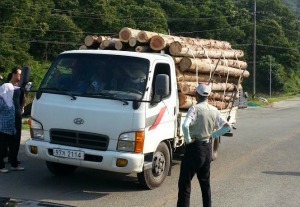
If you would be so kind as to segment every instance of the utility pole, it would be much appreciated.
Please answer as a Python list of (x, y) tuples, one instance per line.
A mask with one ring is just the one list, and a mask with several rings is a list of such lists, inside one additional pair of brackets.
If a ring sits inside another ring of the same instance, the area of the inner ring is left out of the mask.
[(256, 0), (254, 0), (254, 4), (253, 19), (254, 28), (253, 31), (253, 95), (256, 95)]
[(269, 76), (270, 80), (270, 97), (271, 99), (272, 91), (272, 65), (271, 61), (272, 63), (271, 56), (269, 56), (270, 66), (270, 71), (269, 69), (270, 78)]

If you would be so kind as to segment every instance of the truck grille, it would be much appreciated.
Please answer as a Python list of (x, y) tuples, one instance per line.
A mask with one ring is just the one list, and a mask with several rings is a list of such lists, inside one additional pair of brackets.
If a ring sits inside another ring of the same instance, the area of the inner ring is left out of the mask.
[(93, 149), (97, 150), (106, 151), (108, 146), (109, 140), (108, 136), (99, 134), (88, 133), (84, 132), (67, 130), (59, 129), (51, 129), (50, 132), (50, 142), (54, 144), (58, 144), (77, 147), (89, 149)]

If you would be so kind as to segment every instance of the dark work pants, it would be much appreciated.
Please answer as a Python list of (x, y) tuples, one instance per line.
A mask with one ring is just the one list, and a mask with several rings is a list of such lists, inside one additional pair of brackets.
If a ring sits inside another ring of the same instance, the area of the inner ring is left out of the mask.
[(5, 167), (4, 159), (7, 155), (7, 151), (9, 148), (8, 156), (11, 162), (11, 166), (13, 167), (17, 167), (18, 166), (17, 159), (17, 154), (15, 142), (15, 135), (11, 135), (0, 132), (0, 169)]
[(15, 125), (16, 131), (15, 138), (15, 142), (16, 156), (18, 156), (20, 145), (21, 139), (22, 123), (22, 115), (20, 114), (15, 114)]
[(191, 181), (196, 173), (201, 189), (202, 193), (203, 207), (211, 207), (211, 200), (210, 177), (210, 164), (212, 159), (211, 148), (211, 143), (205, 143), (196, 140), (192, 143), (187, 145), (186, 148), (185, 153), (181, 162), (180, 174), (179, 179), (178, 186), (179, 190), (178, 195), (177, 207), (186, 207), (190, 206)]

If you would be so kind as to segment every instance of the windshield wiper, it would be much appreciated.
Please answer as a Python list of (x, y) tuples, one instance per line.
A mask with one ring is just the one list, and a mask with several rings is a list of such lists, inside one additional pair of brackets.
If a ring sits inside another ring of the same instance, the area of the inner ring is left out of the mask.
[[(96, 96), (97, 98), (97, 96), (109, 99), (116, 100), (123, 102), (123, 105), (127, 105), (129, 104), (128, 101), (123, 99), (119, 98), (116, 97), (116, 94), (105, 93), (99, 92), (101, 93), (93, 93), (95, 94), (91, 93), (87, 94), (91, 96)], [(87, 95), (86, 93), (85, 95)]]
[(39, 90), (42, 92), (54, 92), (52, 91), (58, 92), (64, 95), (70, 96), (71, 98), (71, 100), (76, 100), (77, 98), (76, 96), (69, 92), (61, 89), (59, 88), (53, 87), (51, 88), (40, 88)]

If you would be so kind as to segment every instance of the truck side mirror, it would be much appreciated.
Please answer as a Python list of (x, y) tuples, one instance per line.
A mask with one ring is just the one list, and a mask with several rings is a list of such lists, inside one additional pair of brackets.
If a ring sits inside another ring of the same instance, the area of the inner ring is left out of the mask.
[(25, 91), (29, 92), (30, 91), (31, 91), (33, 86), (32, 82), (28, 82), (25, 86)]
[(20, 86), (22, 87), (26, 87), (24, 86), (29, 82), (30, 74), (30, 67), (26, 66), (27, 67), (23, 67), (21, 74), (20, 82)]
[(165, 96), (169, 94), (169, 79), (168, 75), (164, 74), (159, 74), (156, 76), (155, 83), (155, 95), (157, 95), (161, 97)]

